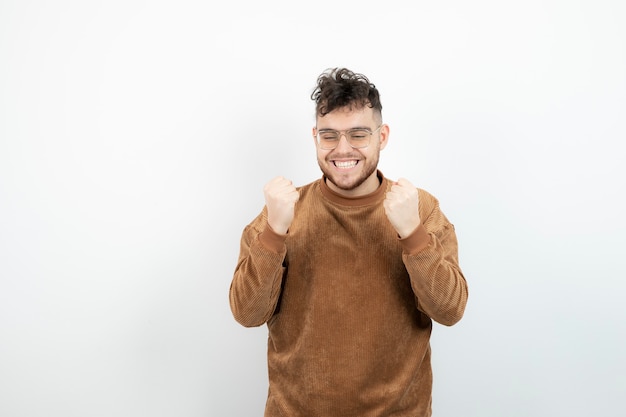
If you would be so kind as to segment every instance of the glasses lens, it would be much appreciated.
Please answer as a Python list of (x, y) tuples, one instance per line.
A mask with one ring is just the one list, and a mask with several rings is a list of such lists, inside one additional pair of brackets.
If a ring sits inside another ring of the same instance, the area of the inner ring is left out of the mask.
[(334, 149), (338, 145), (339, 139), (339, 133), (334, 131), (326, 131), (318, 133), (318, 137), (319, 143), (322, 149)]
[(347, 136), (348, 136), (351, 147), (357, 148), (366, 147), (369, 143), (369, 141), (371, 134), (370, 130), (360, 129), (349, 131)]

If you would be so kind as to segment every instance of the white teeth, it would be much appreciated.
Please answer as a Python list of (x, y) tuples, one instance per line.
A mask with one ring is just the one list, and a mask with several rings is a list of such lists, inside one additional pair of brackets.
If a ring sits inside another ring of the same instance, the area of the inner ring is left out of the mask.
[(355, 166), (356, 166), (357, 162), (356, 160), (352, 160), (350, 161), (334, 161), (335, 165), (339, 168), (351, 168)]

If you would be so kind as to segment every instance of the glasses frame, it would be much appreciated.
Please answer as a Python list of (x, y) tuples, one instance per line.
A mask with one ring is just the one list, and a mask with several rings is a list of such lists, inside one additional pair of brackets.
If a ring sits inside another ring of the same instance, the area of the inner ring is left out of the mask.
[[(373, 135), (376, 131), (380, 130), (383, 125), (383, 122), (377, 127), (373, 131), (368, 128), (354, 128), (342, 131), (330, 129), (325, 129), (318, 131), (315, 136), (316, 142), (320, 149), (327, 150), (331, 150), (336, 149), (339, 145), (342, 136), (344, 136), (348, 144), (354, 149), (361, 149), (366, 147), (370, 145), (371, 139)], [(360, 146), (355, 146), (349, 141), (348, 134), (353, 131), (367, 131), (369, 134), (369, 136), (367, 144)], [(331, 132), (336, 133), (339, 135), (335, 146), (331, 148), (321, 146), (320, 133), (329, 133)]]

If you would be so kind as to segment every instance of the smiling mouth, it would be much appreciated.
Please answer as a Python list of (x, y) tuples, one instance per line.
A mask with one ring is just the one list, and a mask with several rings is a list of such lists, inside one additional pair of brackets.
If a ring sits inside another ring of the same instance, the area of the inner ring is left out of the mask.
[(348, 161), (333, 161), (333, 163), (337, 168), (342, 169), (349, 169), (354, 167), (358, 164), (359, 160), (350, 160)]

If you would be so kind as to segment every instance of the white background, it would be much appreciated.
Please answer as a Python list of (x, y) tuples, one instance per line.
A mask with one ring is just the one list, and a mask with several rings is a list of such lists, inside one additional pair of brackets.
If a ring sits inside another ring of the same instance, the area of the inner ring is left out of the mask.
[(626, 54), (626, 3), (620, 0), (432, 1), (243, 1), (237, 2), (117, 0), (101, 1), (4, 0), (0, 4), (0, 415), (4, 417), (149, 417), (262, 416), (266, 392), (266, 327), (247, 329), (234, 322), (227, 304), (242, 228), (262, 209), (262, 185), (274, 175), (285, 175), (301, 186), (320, 177), (310, 133), (314, 122), (311, 95), (317, 76), (327, 67), (344, 66), (367, 75), (381, 90), (384, 120), (391, 126), (390, 145), (381, 153), (381, 169), (389, 178), (405, 177), (434, 194), (457, 229), (461, 263), (471, 288), (465, 318), (454, 327), (434, 326), (434, 416), (623, 416), (626, 389), (625, 224)]

